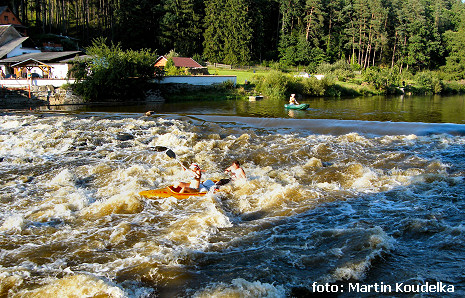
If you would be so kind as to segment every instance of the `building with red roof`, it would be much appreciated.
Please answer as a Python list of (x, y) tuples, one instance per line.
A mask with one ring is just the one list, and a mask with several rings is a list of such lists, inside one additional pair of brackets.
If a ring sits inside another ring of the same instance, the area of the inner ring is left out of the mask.
[[(191, 74), (208, 74), (208, 72), (207, 68), (203, 66), (190, 57), (170, 57), (173, 61), (175, 67), (180, 68), (187, 68)], [(154, 67), (158, 67), (162, 69), (164, 68), (169, 59), (165, 56), (160, 56), (155, 63)]]

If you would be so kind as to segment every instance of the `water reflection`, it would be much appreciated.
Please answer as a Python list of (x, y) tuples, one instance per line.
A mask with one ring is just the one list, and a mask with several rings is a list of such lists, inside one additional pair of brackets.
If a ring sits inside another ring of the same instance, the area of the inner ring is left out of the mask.
[(285, 99), (275, 99), (267, 98), (263, 100), (251, 102), (247, 100), (227, 100), (167, 103), (123, 104), (114, 106), (99, 105), (43, 107), (43, 110), (68, 110), (91, 112), (108, 112), (141, 113), (152, 110), (159, 114), (171, 113), (182, 114), (227, 115), (254, 117), (277, 118), (320, 119), (358, 120), (373, 121), (412, 122), (441, 123), (465, 123), (465, 95), (459, 96), (406, 96), (388, 97), (384, 96), (362, 97), (344, 99), (336, 98), (332, 99), (324, 98), (307, 98), (300, 101), (310, 105), (309, 109), (304, 112), (284, 109)]

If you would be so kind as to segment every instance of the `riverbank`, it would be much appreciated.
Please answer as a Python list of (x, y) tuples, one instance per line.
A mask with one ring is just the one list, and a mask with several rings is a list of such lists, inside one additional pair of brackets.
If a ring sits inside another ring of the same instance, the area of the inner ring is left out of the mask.
[[(361, 73), (349, 79), (338, 79), (334, 75), (322, 76), (318, 78), (314, 76), (309, 78), (300, 76), (293, 73), (286, 73), (273, 70), (258, 70), (210, 69), (211, 73), (226, 75), (236, 75), (237, 79), (236, 84), (228, 81), (223, 83), (209, 86), (199, 86), (187, 84), (160, 84), (156, 83), (144, 84), (144, 90), (136, 90), (144, 96), (138, 98), (131, 98), (107, 99), (102, 103), (107, 105), (120, 104), (132, 105), (136, 103), (190, 102), (199, 101), (247, 100), (251, 96), (262, 95), (266, 97), (286, 101), (290, 93), (296, 93), (301, 101), (307, 98), (345, 98), (368, 97), (382, 95), (404, 95), (408, 96), (438, 93), (442, 95), (459, 94), (465, 94), (465, 81), (435, 81), (429, 88), (425, 87), (425, 83), (418, 82), (412, 79), (404, 81), (401, 86), (390, 85), (388, 89), (377, 88), (372, 84), (364, 81)], [(57, 88), (52, 85), (36, 86), (30, 88), (2, 88), (0, 94), (0, 108), (9, 109), (9, 108), (32, 109), (41, 106), (50, 106), (98, 104), (103, 101), (89, 101), (74, 93), (72, 84)], [(280, 108), (282, 103), (276, 103)]]
[(444, 95), (465, 94), (465, 80), (457, 81), (450, 81), (442, 80), (433, 72), (424, 72), (413, 75), (404, 71), (404, 75), (391, 73), (386, 70), (375, 70), (371, 69), (366, 71), (335, 70), (318, 76), (290, 70), (283, 71), (261, 68), (239, 69), (227, 69), (210, 67), (209, 72), (221, 75), (237, 75), (237, 94), (247, 94), (252, 95), (261, 93), (266, 96), (287, 98), (289, 94), (295, 93), (303, 97), (349, 97), (383, 95), (420, 95), (437, 94)]

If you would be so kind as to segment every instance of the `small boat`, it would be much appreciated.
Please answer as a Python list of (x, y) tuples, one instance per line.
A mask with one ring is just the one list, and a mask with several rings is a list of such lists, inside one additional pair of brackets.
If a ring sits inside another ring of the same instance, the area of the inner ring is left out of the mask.
[(286, 104), (283, 106), (287, 109), (288, 109), (305, 110), (309, 108), (309, 104), (301, 104), (297, 105), (293, 104)]
[(165, 198), (170, 197), (174, 197), (178, 199), (185, 199), (194, 196), (205, 196), (209, 191), (217, 192), (218, 190), (217, 186), (223, 185), (229, 182), (229, 179), (223, 179), (219, 181), (215, 180), (208, 180), (203, 182), (200, 190), (195, 190), (187, 188), (185, 190), (183, 193), (180, 193), (181, 187), (175, 188), (173, 185), (158, 189), (141, 191), (139, 194), (143, 197), (148, 199)]

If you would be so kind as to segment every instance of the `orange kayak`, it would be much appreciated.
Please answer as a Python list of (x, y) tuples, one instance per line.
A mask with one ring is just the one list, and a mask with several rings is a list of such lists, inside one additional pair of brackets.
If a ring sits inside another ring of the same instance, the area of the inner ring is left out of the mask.
[[(191, 189), (185, 189), (184, 193), (180, 193), (181, 187), (176, 188), (172, 185), (167, 187), (159, 189), (141, 191), (139, 194), (145, 198), (152, 199), (159, 198), (174, 197), (178, 199), (185, 199), (194, 196), (203, 196), (207, 194), (209, 190), (202, 189), (199, 191)], [(218, 181), (213, 181), (211, 182), (215, 183)], [(214, 191), (218, 191), (216, 188)]]

